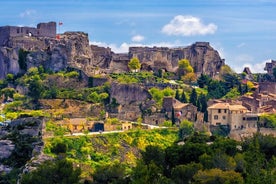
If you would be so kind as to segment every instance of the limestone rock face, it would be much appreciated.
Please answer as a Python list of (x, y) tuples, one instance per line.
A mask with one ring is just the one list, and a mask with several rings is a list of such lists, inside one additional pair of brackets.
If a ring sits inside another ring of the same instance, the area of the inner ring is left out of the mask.
[(6, 158), (11, 157), (9, 156), (13, 153), (12, 152), (15, 148), (15, 146), (11, 140), (0, 140), (0, 160)]
[(194, 70), (199, 76), (201, 73), (206, 74), (212, 77), (216, 75), (216, 73), (220, 71), (221, 67), (225, 64), (223, 59), (220, 58), (219, 53), (210, 46), (208, 42), (197, 42), (190, 46), (183, 48), (175, 48), (169, 49), (171, 48), (155, 47), (151, 48), (145, 47), (134, 47), (130, 48), (129, 53), (130, 57), (138, 57), (142, 65), (142, 69), (146, 69), (150, 68), (154, 70), (163, 69), (173, 72), (177, 71), (178, 65), (178, 61), (182, 59), (188, 59)]
[(27, 71), (22, 71), (19, 66), (18, 61), (20, 48), (24, 50), (29, 52), (26, 57), (26, 61), (27, 69), (34, 67), (42, 66), (46, 69), (53, 71), (59, 71), (68, 67), (80, 69), (88, 73), (92, 71), (92, 55), (87, 34), (82, 32), (67, 32), (60, 36), (60, 39), (46, 38), (23, 37), (15, 38), (11, 39), (7, 45), (0, 48), (0, 79), (3, 79), (8, 73), (17, 74), (21, 72), (23, 73)]
[(8, 73), (15, 74), (19, 73), (20, 69), (19, 70), (18, 57), (18, 49), (4, 47), (0, 47), (0, 79), (6, 78), (5, 77)]
[(29, 37), (17, 37), (10, 39), (7, 45), (0, 47), (0, 79), (3, 79), (8, 73), (17, 74), (26, 72), (25, 69), (20, 68), (18, 61), (19, 49), (22, 49), (28, 52), (26, 59), (26, 64), (27, 68), (42, 66), (46, 69), (53, 71), (59, 71), (69, 67), (81, 70), (87, 75), (91, 75), (99, 73), (109, 73), (113, 72), (117, 73), (130, 71), (129, 70), (127, 65), (131, 58), (138, 57), (142, 65), (142, 70), (153, 71), (163, 70), (173, 72), (177, 71), (178, 65), (178, 61), (185, 58), (189, 60), (195, 72), (199, 75), (202, 73), (214, 77), (220, 70), (224, 64), (224, 60), (220, 58), (219, 53), (210, 46), (208, 42), (197, 42), (191, 46), (180, 48), (154, 47), (131, 47), (128, 53), (118, 54), (112, 52), (110, 48), (106, 48), (93, 45), (89, 46), (88, 34), (81, 32), (66, 32), (60, 36), (60, 39), (56, 39), (47, 37), (43, 38)]
[(111, 88), (110, 99), (115, 98), (117, 102), (118, 103), (122, 105), (137, 103), (140, 103), (151, 97), (151, 96), (148, 91), (137, 84), (131, 84), (133, 85), (128, 84), (124, 84), (112, 83)]
[(217, 51), (210, 46), (208, 42), (197, 42), (191, 46), (180, 48), (154, 47), (130, 47), (128, 53), (122, 54), (118, 54), (111, 52), (110, 48), (105, 48), (93, 46), (91, 49), (93, 57), (92, 59), (95, 66), (105, 70), (105, 72), (125, 72), (129, 70), (127, 65), (131, 58), (136, 57), (140, 60), (141, 64), (141, 69), (149, 71), (157, 71), (161, 69), (172, 72), (176, 72), (178, 68), (178, 61), (182, 59), (188, 59), (198, 76), (202, 73), (214, 77), (218, 73), (223, 65), (225, 65), (224, 60), (220, 58), (218, 51)]
[(116, 117), (123, 120), (135, 121), (138, 119), (137, 118), (141, 117), (140, 105), (142, 105), (149, 98), (151, 98), (151, 96), (147, 90), (137, 84), (124, 84), (112, 83), (111, 88), (110, 95), (110, 99), (116, 99), (116, 101), (119, 105), (118, 110), (118, 114), (117, 112)]

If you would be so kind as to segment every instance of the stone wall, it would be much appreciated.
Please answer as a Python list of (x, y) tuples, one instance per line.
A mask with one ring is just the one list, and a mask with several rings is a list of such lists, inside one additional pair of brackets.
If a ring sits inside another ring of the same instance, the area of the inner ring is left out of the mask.
[[(0, 27), (0, 46), (6, 46), (8, 42), (10, 37), (22, 37), (27, 36), (42, 37), (46, 37), (55, 38), (56, 36), (56, 22), (51, 22), (47, 23), (39, 23), (36, 28), (32, 27), (26, 27), (8, 26)], [(28, 34), (30, 33), (31, 35)]]
[(259, 84), (258, 93), (264, 93), (264, 92), (276, 94), (276, 83), (274, 82), (260, 82)]

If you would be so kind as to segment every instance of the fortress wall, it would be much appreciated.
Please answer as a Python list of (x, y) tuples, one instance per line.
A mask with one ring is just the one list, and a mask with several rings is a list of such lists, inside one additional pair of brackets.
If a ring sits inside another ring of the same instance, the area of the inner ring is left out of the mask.
[(40, 23), (37, 25), (38, 35), (39, 36), (44, 37), (48, 37), (55, 38), (56, 36), (56, 22), (51, 22), (47, 23)]
[(29, 32), (30, 33), (35, 37), (46, 37), (55, 38), (56, 36), (56, 23), (54, 22), (51, 22), (47, 23), (39, 23), (37, 26), (37, 28), (31, 27), (26, 27), (8, 26), (0, 27), (0, 46), (5, 46), (9, 40), (10, 37), (20, 37), (29, 36)]
[(9, 36), (12, 37), (19, 37), (28, 36), (30, 32), (31, 33), (32, 33), (33, 36), (37, 36), (37, 29), (32, 27), (19, 27), (11, 26), (10, 29)]
[(0, 37), (0, 46), (5, 45), (8, 40), (9, 36), (10, 28), (7, 26), (3, 27), (0, 27), (0, 34), (1, 32)]

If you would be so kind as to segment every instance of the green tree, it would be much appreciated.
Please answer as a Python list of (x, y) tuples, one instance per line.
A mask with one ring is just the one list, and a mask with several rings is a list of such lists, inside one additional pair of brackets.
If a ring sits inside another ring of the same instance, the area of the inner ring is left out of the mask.
[(27, 56), (30, 52), (23, 49), (19, 49), (18, 58), (18, 62), (20, 69), (24, 70), (25, 72), (27, 69)]
[(28, 83), (29, 84), (28, 89), (29, 90), (28, 95), (32, 98), (34, 103), (37, 103), (39, 98), (41, 97), (43, 90), (43, 85), (42, 81), (38, 75), (33, 75), (35, 76), (32, 76)]
[(196, 173), (194, 177), (195, 183), (196, 184), (243, 184), (244, 182), (243, 178), (242, 178), (241, 174), (234, 171), (223, 171), (219, 169), (213, 169), (209, 170), (205, 170), (203, 171), (201, 170)]
[(228, 99), (235, 99), (239, 97), (240, 96), (240, 92), (239, 92), (237, 87), (235, 87), (231, 89), (223, 98)]
[(246, 183), (255, 184), (262, 184), (265, 178), (264, 174), (265, 158), (264, 154), (260, 151), (260, 146), (258, 138), (255, 136), (250, 143), (248, 149), (244, 154), (244, 158), (246, 162)]
[(200, 88), (204, 88), (207, 84), (208, 86), (208, 84), (210, 81), (211, 80), (209, 76), (204, 74), (200, 74), (202, 75), (197, 79), (197, 82)]
[(16, 92), (14, 88), (6, 87), (8, 88), (5, 88), (0, 91), (0, 95), (4, 95), (4, 100), (7, 100), (9, 98), (13, 98), (13, 94), (15, 94), (15, 92)]
[(174, 108), (172, 106), (171, 115), (171, 120), (173, 125), (176, 123), (175, 112)]
[(191, 93), (190, 96), (190, 103), (192, 103), (195, 107), (197, 104), (197, 93), (195, 89), (196, 88), (193, 88)]
[(126, 180), (125, 176), (126, 174), (126, 169), (125, 165), (121, 163), (115, 162), (114, 164), (108, 165), (104, 165), (97, 168), (93, 175), (94, 184), (105, 184), (116, 183), (120, 184), (127, 183)]
[(186, 95), (184, 90), (183, 88), (180, 100), (182, 103), (187, 103), (187, 100)]
[(273, 74), (275, 81), (276, 79), (276, 67), (274, 67), (273, 70)]
[(180, 127), (178, 135), (180, 140), (184, 140), (187, 137), (193, 134), (194, 130), (194, 124), (191, 122), (187, 120), (183, 120), (180, 124)]
[(200, 170), (203, 169), (202, 165), (197, 163), (189, 163), (191, 164), (182, 165), (178, 165), (172, 169), (172, 178), (175, 183), (176, 184), (188, 184), (192, 182), (192, 179), (195, 174)]
[(179, 89), (177, 89), (175, 95), (175, 99), (179, 100), (180, 102), (180, 98)]
[(201, 93), (198, 98), (199, 110), (199, 111), (204, 113), (205, 112), (207, 111), (207, 99), (205, 95)]
[(191, 65), (190, 66), (190, 61), (187, 59), (182, 59), (178, 61), (178, 66), (180, 71), (181, 69), (184, 73), (184, 74), (188, 73), (192, 73), (193, 71), (193, 69)]
[(224, 86), (224, 83), (222, 81), (212, 80), (209, 83), (207, 88), (208, 92), (208, 99), (213, 98), (218, 99), (224, 96), (226, 93), (227, 92)]
[(135, 58), (132, 58), (128, 64), (129, 69), (132, 70), (136, 71), (140, 69), (141, 68), (141, 64), (138, 58), (134, 57)]
[(79, 184), (80, 182), (80, 178), (81, 170), (78, 168), (74, 169), (72, 162), (68, 161), (65, 159), (60, 159), (62, 160), (48, 161), (47, 161), (42, 164), (35, 170), (27, 174), (23, 174), (21, 182), (23, 184), (37, 183), (42, 184), (52, 184), (56, 183), (63, 184)]
[(135, 184), (143, 184), (141, 183), (148, 184), (170, 184), (171, 182), (165, 177), (163, 175), (162, 169), (159, 167), (153, 162), (151, 162), (147, 165), (142, 162), (138, 162), (136, 167), (134, 168), (131, 176), (132, 178), (132, 183)]
[(148, 165), (152, 162), (156, 164), (155, 165), (161, 168), (164, 168), (165, 164), (165, 152), (160, 147), (156, 146), (155, 146), (150, 145), (146, 147), (145, 151), (142, 151), (142, 156), (143, 162), (147, 165)]
[(182, 59), (178, 61), (178, 75), (179, 79), (184, 75), (186, 75), (188, 73), (193, 73), (193, 68), (190, 64), (190, 61), (187, 59)]

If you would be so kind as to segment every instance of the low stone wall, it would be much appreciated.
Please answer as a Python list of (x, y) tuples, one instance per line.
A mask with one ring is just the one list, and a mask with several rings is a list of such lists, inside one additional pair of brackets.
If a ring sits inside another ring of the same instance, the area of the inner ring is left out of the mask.
[(260, 133), (264, 135), (271, 135), (275, 137), (276, 137), (276, 129), (266, 128), (260, 128)]

